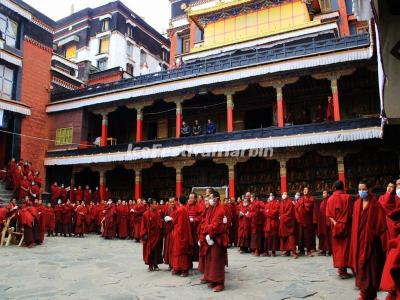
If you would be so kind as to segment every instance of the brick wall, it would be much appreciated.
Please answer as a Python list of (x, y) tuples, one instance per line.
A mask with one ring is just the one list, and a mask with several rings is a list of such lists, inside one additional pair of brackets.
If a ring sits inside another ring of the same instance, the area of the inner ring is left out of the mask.
[(44, 158), (47, 150), (47, 143), (46, 139), (48, 135), (47, 116), (45, 109), (49, 101), (49, 91), (51, 74), (50, 73), (52, 50), (26, 37), (23, 43), (23, 57), (22, 80), (21, 101), (31, 108), (31, 116), (23, 117), (21, 131), (22, 135), (27, 135), (43, 139), (44, 140), (23, 136), (21, 139), (21, 158), (32, 162), (34, 168), (41, 172), (41, 177), (45, 178)]

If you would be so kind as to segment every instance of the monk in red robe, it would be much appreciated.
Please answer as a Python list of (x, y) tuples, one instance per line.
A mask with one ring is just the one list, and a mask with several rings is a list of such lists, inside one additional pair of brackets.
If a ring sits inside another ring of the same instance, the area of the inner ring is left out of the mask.
[(51, 205), (51, 203), (48, 203), (46, 208), (44, 212), (45, 216), (45, 227), (47, 232), (47, 236), (50, 237), (50, 236), (54, 236), (55, 228), (55, 216), (54, 211)]
[(277, 251), (279, 251), (280, 242), (279, 235), (279, 217), (280, 203), (271, 192), (268, 202), (265, 206), (265, 211), (264, 209), (265, 217), (265, 225), (264, 229), (266, 241), (265, 253), (263, 253), (263, 256), (270, 256), (269, 251), (271, 251), (271, 256), (275, 256)]
[(313, 252), (315, 249), (316, 240), (315, 242), (315, 230), (313, 220), (314, 198), (310, 195), (309, 188), (305, 187), (303, 191), (303, 195), (300, 199), (296, 204), (296, 215), (298, 226), (298, 241), (300, 253), (302, 253), (306, 247), (308, 256), (313, 256)]
[(75, 194), (75, 201), (80, 203), (83, 199), (83, 191), (81, 186), (78, 186), (78, 188)]
[(35, 183), (37, 182), (33, 181), (32, 180), (29, 192), (31, 200), (35, 200), (40, 198), (40, 187)]
[(87, 184), (83, 192), (83, 200), (85, 203), (85, 205), (89, 206), (90, 204), (91, 199), (92, 197), (92, 193), (88, 185)]
[(285, 253), (282, 255), (290, 256), (291, 251), (294, 257), (295, 258), (299, 257), (296, 252), (295, 226), (295, 207), (290, 198), (288, 197), (287, 192), (283, 192), (281, 198), (279, 210), (279, 228), (280, 246), (280, 250)]
[(148, 205), (148, 209), (144, 213), (142, 217), (141, 222), (140, 236), (143, 243), (143, 259), (146, 265), (148, 265), (148, 271), (159, 271), (158, 264), (162, 263), (162, 222), (157, 208), (157, 204), (155, 200), (149, 198)]
[(107, 239), (114, 239), (116, 235), (116, 207), (112, 200), (108, 200), (107, 205), (105, 210), (106, 210), (104, 218), (104, 228), (103, 237)]
[(23, 179), (23, 175), (21, 166), (18, 165), (15, 169), (13, 175), (13, 185), (14, 193), (13, 197), (17, 198), (18, 199), (23, 199), (23, 197), (20, 197), (20, 188), (21, 182)]
[(38, 199), (40, 200), (36, 200), (37, 202), (36, 207), (38, 214), (38, 218), (39, 236), (39, 240), (38, 238), (39, 243), (43, 243), (46, 229), (46, 208), (43, 204), (42, 200)]
[(377, 296), (377, 290), (379, 289), (383, 268), (385, 262), (386, 238), (386, 230), (387, 230), (385, 213), (382, 207), (374, 196), (370, 193), (367, 181), (361, 181), (358, 187), (359, 195), (354, 205), (352, 220), (351, 236), (350, 257), (350, 265), (355, 273), (356, 277), (356, 285), (360, 290), (360, 294), (359, 299), (366, 300), (374, 300)]
[(86, 218), (87, 210), (83, 203), (79, 203), (75, 209), (75, 237), (83, 237), (85, 232), (86, 232)]
[(328, 103), (326, 113), (326, 121), (334, 121), (334, 109), (333, 100), (332, 96), (328, 96)]
[(51, 189), (51, 202), (53, 206), (56, 206), (58, 200), (60, 195), (60, 189), (57, 182), (54, 182), (51, 186), (50, 191)]
[(20, 200), (26, 199), (25, 198), (25, 197), (30, 195), (30, 183), (27, 178), (27, 176), (23, 176), (23, 178), (21, 182), (20, 183), (20, 193), (19, 191)]
[(227, 249), (229, 241), (227, 219), (223, 205), (219, 202), (219, 193), (216, 191), (212, 191), (209, 197), (209, 204), (210, 206), (207, 212), (206, 219), (203, 230), (203, 235), (205, 236), (206, 244), (206, 251), (204, 263), (204, 274), (201, 283), (209, 283), (209, 287), (213, 289), (214, 292), (220, 292), (224, 290), (225, 278), (225, 266), (228, 266), (228, 260)]
[(68, 235), (70, 238), (72, 234), (72, 217), (74, 210), (74, 209), (71, 204), (70, 200), (67, 200), (67, 202), (64, 206), (64, 209), (62, 217), (63, 231), (64, 237), (65, 237)]
[(251, 232), (251, 218), (250, 214), (251, 206), (249, 199), (249, 196), (247, 199), (247, 196), (239, 206), (239, 217), (238, 240), (238, 245), (240, 249), (240, 253), (248, 252), (250, 246)]
[[(383, 290), (388, 292), (386, 299), (389, 300), (395, 300), (400, 299), (400, 207), (390, 212), (386, 219), (391, 221), (388, 224), (392, 233), (395, 238), (392, 238), (388, 243), (387, 257), (383, 271), (380, 287), (382, 291)], [(392, 270), (397, 268), (393, 275)], [(393, 276), (395, 274), (398, 276)]]
[(258, 256), (263, 252), (264, 240), (264, 231), (265, 221), (264, 208), (264, 204), (253, 196), (251, 198), (252, 203), (250, 212), (251, 224), (251, 231), (250, 248), (253, 255)]
[(135, 235), (134, 237), (137, 243), (138, 242), (140, 241), (140, 234), (142, 219), (143, 215), (146, 210), (146, 208), (145, 201), (144, 201), (139, 198), (137, 201), (136, 207), (134, 209), (134, 229)]
[(62, 201), (62, 203), (66, 203), (67, 195), (67, 191), (64, 185), (65, 184), (61, 184), (60, 188), (60, 192), (59, 197)]
[(391, 212), (400, 207), (396, 202), (395, 195), (395, 186), (393, 183), (389, 183), (387, 187), (386, 193), (379, 198), (379, 202), (384, 210), (387, 217), (387, 221), (388, 229), (387, 233), (388, 235), (388, 241), (397, 237), (396, 233), (392, 231), (394, 227), (392, 223), (392, 220), (388, 218)]
[(333, 263), (334, 267), (338, 269), (338, 275), (343, 279), (349, 278), (351, 276), (347, 272), (347, 267), (349, 267), (349, 257), (351, 234), (351, 220), (353, 205), (353, 201), (350, 195), (346, 194), (344, 191), (344, 185), (342, 181), (338, 180), (334, 185), (335, 191), (329, 198), (326, 205), (326, 211), (325, 209), (326, 216), (330, 221), (332, 240), (332, 245)]
[(206, 222), (206, 218), (209, 207), (210, 207), (208, 199), (207, 200), (203, 200), (204, 209), (202, 211), (201, 220), (199, 226), (198, 233), (199, 241), (198, 239), (199, 251), (199, 258), (198, 269), (200, 273), (204, 274), (205, 264), (205, 258), (208, 247), (207, 241), (206, 240), (206, 236), (204, 235), (205, 231)]
[(128, 236), (128, 224), (129, 212), (129, 208), (125, 200), (122, 200), (122, 202), (119, 206), (117, 210), (117, 214), (118, 232), (118, 237), (121, 239), (126, 239)]
[(239, 221), (237, 207), (234, 196), (230, 198), (227, 198), (226, 202), (224, 204), (230, 211), (231, 219), (231, 223), (229, 227), (229, 246), (237, 246), (238, 244), (238, 231)]
[(187, 202), (187, 198), (182, 194), (179, 198), (179, 208), (173, 213), (171, 217), (167, 216), (164, 218), (165, 222), (173, 221), (173, 235), (172, 256), (171, 254), (172, 262), (172, 275), (179, 275), (183, 277), (188, 277), (188, 270), (192, 268), (192, 260), (191, 260), (193, 252), (193, 240), (188, 211), (186, 206)]
[(194, 193), (190, 193), (187, 205), (187, 209), (189, 216), (191, 231), (191, 235), (193, 240), (192, 245), (193, 243), (193, 248), (191, 260), (192, 262), (195, 261), (197, 262), (199, 257), (198, 236), (198, 228), (200, 221), (201, 216), (201, 212), (199, 206), (197, 202), (197, 195)]
[(60, 200), (59, 198), (58, 203), (54, 208), (55, 220), (55, 235), (58, 236), (58, 234), (62, 235), (63, 231), (62, 218), (62, 216), (64, 212), (64, 207), (62, 204), (61, 198)]
[(9, 189), (14, 189), (13, 184), (13, 178), (15, 171), (15, 170), (17, 167), (17, 165), (15, 161), (15, 158), (12, 158), (7, 165), (6, 172), (7, 172), (6, 177), (6, 188)]
[[(173, 236), (173, 231), (174, 225), (172, 221), (171, 222), (173, 213), (177, 210), (177, 207), (175, 203), (175, 197), (171, 197), (167, 205), (164, 209), (164, 224), (163, 228), (164, 234), (164, 240), (163, 255), (164, 263), (169, 265), (169, 269), (172, 270), (172, 258)], [(167, 218), (165, 217), (171, 217), (171, 219)]]
[(100, 194), (99, 187), (96, 187), (95, 190), (92, 195), (92, 199), (91, 199), (94, 203), (98, 203), (100, 200)]
[(128, 207), (129, 205), (129, 239), (134, 239), (134, 208), (136, 204), (134, 200), (129, 200)]
[(24, 207), (20, 209), (18, 213), (19, 221), (24, 230), (24, 243), (26, 247), (31, 248), (34, 246), (34, 242), (33, 227), (34, 218), (31, 213), (27, 207)]
[(320, 250), (318, 255), (322, 256), (327, 255), (331, 255), (332, 251), (332, 240), (331, 229), (330, 225), (331, 223), (330, 219), (326, 215), (326, 210), (327, 204), (329, 197), (328, 191), (323, 191), (322, 197), (322, 201), (317, 204), (319, 207), (319, 214), (316, 215), (317, 234), (319, 241), (319, 250)]

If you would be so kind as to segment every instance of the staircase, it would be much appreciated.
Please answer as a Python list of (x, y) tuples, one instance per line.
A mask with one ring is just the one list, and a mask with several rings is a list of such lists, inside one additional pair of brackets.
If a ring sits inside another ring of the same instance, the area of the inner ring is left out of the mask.
[(4, 182), (0, 182), (0, 205), (7, 204), (11, 199), (13, 195), (13, 192), (9, 190), (6, 189), (5, 184)]

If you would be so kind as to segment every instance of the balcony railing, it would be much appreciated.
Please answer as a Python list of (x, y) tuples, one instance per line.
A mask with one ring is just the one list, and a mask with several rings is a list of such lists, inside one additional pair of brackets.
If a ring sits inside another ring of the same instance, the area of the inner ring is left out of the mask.
[(293, 45), (288, 45), (285, 43), (278, 47), (271, 49), (257, 49), (249, 53), (241, 54), (232, 54), (222, 57), (210, 59), (203, 59), (189, 64), (185, 64), (179, 68), (148, 74), (111, 83), (92, 86), (82, 89), (52, 96), (52, 101), (58, 101), (78, 97), (86, 96), (102, 92), (106, 92), (165, 81), (187, 78), (226, 70), (292, 58), (328, 52), (344, 50), (361, 47), (366, 47), (370, 45), (370, 38), (368, 33), (366, 34), (354, 35), (350, 36), (320, 40), (313, 40), (309, 42)]
[(51, 157), (74, 156), (108, 153), (125, 152), (133, 149), (137, 147), (144, 148), (146, 147), (151, 148), (155, 145), (159, 148), (170, 147), (184, 145), (189, 145), (237, 140), (286, 136), (334, 131), (378, 126), (382, 123), (379, 118), (359, 118), (333, 122), (316, 123), (301, 125), (286, 126), (282, 128), (272, 127), (249, 130), (238, 131), (230, 133), (218, 133), (211, 135), (194, 136), (188, 137), (174, 138), (159, 140), (144, 141), (139, 143), (121, 144), (113, 146), (71, 150), (48, 152), (46, 156)]

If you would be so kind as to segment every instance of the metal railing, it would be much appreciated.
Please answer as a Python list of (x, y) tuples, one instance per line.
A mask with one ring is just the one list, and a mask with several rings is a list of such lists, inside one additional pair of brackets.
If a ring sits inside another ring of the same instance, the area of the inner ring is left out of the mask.
[(343, 50), (360, 47), (365, 47), (370, 45), (370, 35), (368, 33), (356, 35), (319, 40), (315, 40), (295, 45), (284, 44), (274, 48), (262, 49), (257, 49), (249, 53), (239, 54), (230, 54), (224, 57), (197, 60), (193, 63), (185, 64), (179, 68), (152, 73), (110, 83), (96, 85), (73, 91), (52, 96), (51, 100), (52, 102), (78, 97), (86, 96), (102, 92), (106, 92), (121, 89), (172, 80), (193, 77), (215, 72), (275, 61), (321, 53)]

